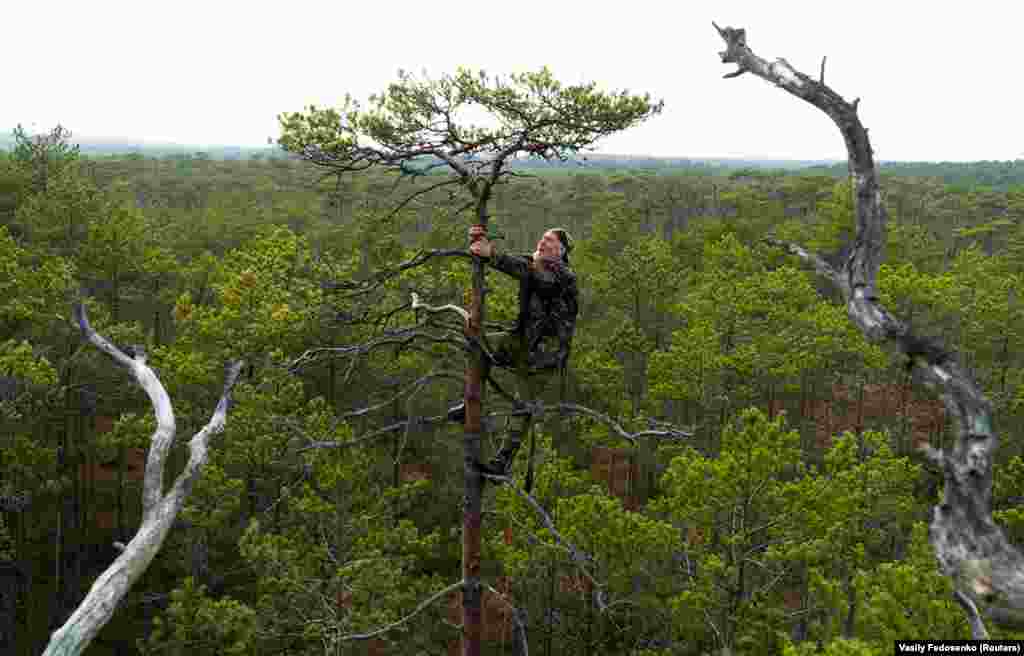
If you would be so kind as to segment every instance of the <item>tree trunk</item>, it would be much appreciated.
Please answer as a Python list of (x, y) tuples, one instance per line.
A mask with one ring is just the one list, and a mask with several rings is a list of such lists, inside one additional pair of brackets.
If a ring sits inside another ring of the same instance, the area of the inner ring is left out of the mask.
[(853, 580), (854, 576), (852, 570), (847, 576), (845, 588), (848, 606), (848, 611), (843, 625), (842, 636), (846, 639), (853, 639), (854, 635), (856, 618), (856, 591)]
[(112, 294), (111, 301), (112, 323), (117, 324), (119, 320), (120, 302), (119, 296), (120, 290), (119, 279), (119, 275), (116, 269), (115, 270), (112, 279)]
[(154, 328), (153, 329), (155, 346), (160, 346), (162, 342), (161, 319), (161, 308), (159, 300), (160, 281), (159, 277), (154, 280), (153, 296), (153, 300), (156, 305), (153, 315)]
[[(483, 354), (475, 342), (471, 342), (471, 353), (467, 369), (464, 392), (465, 412), (464, 435), (464, 476), (462, 573), (464, 582), (463, 591), (463, 656), (479, 656), (481, 636), (481, 588), (480, 579), (481, 539), (481, 519), (483, 480), (478, 465), (481, 460), (482, 428), (481, 416), (483, 389)], [(471, 340), (480, 339), (485, 315), (484, 297), (485, 269), (481, 258), (473, 258), (473, 285), (471, 293), (470, 316), (466, 331)], [(487, 218), (482, 211), (478, 215), (479, 224), (486, 230)]]

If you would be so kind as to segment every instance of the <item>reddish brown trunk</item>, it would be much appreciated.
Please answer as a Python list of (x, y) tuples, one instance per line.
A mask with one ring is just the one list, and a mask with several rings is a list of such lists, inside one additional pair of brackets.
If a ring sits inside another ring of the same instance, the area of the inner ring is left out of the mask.
[[(481, 528), (481, 512), (483, 480), (476, 466), (481, 460), (482, 425), (481, 420), (483, 356), (478, 347), (473, 346), (465, 383), (464, 466), (463, 572), (463, 656), (479, 656), (481, 635), (481, 593), (480, 580)], [(470, 319), (465, 329), (471, 340), (481, 338), (484, 316), (484, 267), (481, 260), (475, 258), (473, 270), (473, 286), (470, 307)], [(481, 218), (480, 223), (486, 231), (486, 218)]]

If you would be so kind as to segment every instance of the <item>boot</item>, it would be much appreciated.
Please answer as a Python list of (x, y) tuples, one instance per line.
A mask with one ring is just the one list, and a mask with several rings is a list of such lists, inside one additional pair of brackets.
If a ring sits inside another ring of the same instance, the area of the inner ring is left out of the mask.
[(512, 466), (515, 456), (521, 445), (521, 441), (517, 439), (511, 440), (505, 442), (497, 454), (492, 458), (487, 467), (494, 475), (507, 476), (511, 472)]
[(447, 414), (447, 421), (458, 423), (461, 423), (465, 421), (465, 403), (462, 402), (450, 408)]

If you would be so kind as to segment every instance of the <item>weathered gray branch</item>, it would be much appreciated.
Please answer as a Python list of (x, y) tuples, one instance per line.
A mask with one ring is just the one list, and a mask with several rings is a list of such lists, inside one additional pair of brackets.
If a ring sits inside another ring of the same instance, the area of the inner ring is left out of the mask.
[(366, 633), (352, 634), (344, 635), (337, 638), (339, 642), (368, 640), (388, 632), (408, 622), (417, 615), (441, 598), (464, 586), (465, 581), (461, 580), (440, 590), (422, 602), (410, 613), (402, 618), (380, 628)]
[(43, 656), (76, 656), (84, 651), (113, 614), (132, 586), (143, 574), (161, 547), (207, 459), (209, 439), (223, 430), (233, 388), (243, 365), (241, 360), (227, 365), (226, 379), (222, 395), (210, 421), (190, 441), (190, 459), (165, 496), (162, 491), (163, 474), (167, 452), (176, 434), (173, 410), (165, 389), (153, 370), (145, 364), (145, 353), (138, 347), (131, 358), (96, 332), (90, 325), (83, 305), (79, 303), (74, 306), (74, 316), (86, 340), (109, 355), (115, 362), (128, 369), (153, 403), (157, 426), (152, 436), (145, 472), (143, 488), (143, 517), (139, 530), (114, 561), (95, 581), (83, 601), (64, 624), (52, 636)]
[[(631, 433), (627, 431), (611, 417), (587, 407), (571, 403), (561, 402), (550, 407), (564, 412), (585, 415), (601, 422), (607, 426), (617, 435), (627, 440), (633, 445), (637, 444), (638, 439), (645, 438), (681, 439), (693, 437), (693, 433), (676, 428), (664, 422), (659, 422), (664, 426), (668, 427), (664, 430), (656, 430), (652, 429)], [(534, 412), (539, 414), (543, 412), (544, 406), (538, 403)]]
[(959, 590), (954, 590), (954, 598), (961, 606), (967, 615), (969, 624), (972, 632), (972, 639), (977, 640), (989, 639), (988, 633), (981, 618), (977, 607), (971, 599)]
[[(878, 174), (867, 132), (857, 116), (858, 99), (849, 104), (821, 82), (802, 74), (781, 58), (770, 64), (754, 54), (747, 45), (745, 30), (715, 26), (727, 46), (720, 55), (723, 62), (736, 64), (739, 72), (751, 72), (822, 110), (837, 125), (844, 139), (856, 193), (856, 233), (850, 255), (837, 272), (821, 259), (794, 245), (783, 246), (813, 266), (840, 289), (847, 304), (848, 315), (869, 340), (894, 344), (906, 354), (927, 386), (938, 391), (949, 416), (953, 418), (956, 435), (954, 446), (944, 452), (926, 446), (925, 457), (942, 468), (945, 480), (942, 502), (934, 508), (929, 537), (943, 573), (953, 578), (961, 605), (964, 598), (980, 606), (983, 614), (999, 624), (1019, 620), (1024, 610), (1024, 559), (991, 516), (992, 457), (998, 445), (989, 402), (970, 375), (960, 367), (950, 352), (910, 333), (910, 328), (880, 305), (875, 282), (882, 255), (887, 216), (878, 181)], [(971, 616), (970, 606), (965, 604), (975, 635), (984, 631), (980, 617)]]

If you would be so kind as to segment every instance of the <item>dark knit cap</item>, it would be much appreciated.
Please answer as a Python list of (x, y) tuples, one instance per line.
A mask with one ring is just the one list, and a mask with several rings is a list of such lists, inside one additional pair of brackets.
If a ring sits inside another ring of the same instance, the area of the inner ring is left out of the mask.
[(563, 249), (562, 258), (565, 263), (569, 263), (568, 255), (571, 251), (573, 247), (571, 238), (568, 232), (563, 228), (552, 228), (550, 231), (556, 234), (562, 245)]

